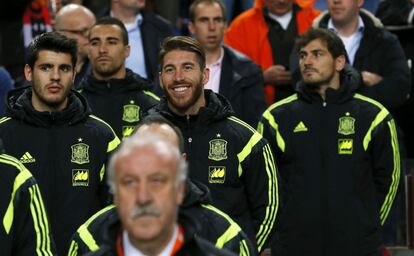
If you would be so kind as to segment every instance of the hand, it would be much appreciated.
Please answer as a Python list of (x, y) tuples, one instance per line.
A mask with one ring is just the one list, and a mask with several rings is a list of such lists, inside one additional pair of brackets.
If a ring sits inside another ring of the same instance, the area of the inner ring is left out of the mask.
[(369, 86), (373, 86), (377, 84), (383, 80), (383, 77), (375, 73), (370, 72), (366, 71), (362, 71), (361, 73), (364, 85)]
[(263, 72), (265, 84), (270, 84), (275, 86), (279, 85), (283, 85), (290, 84), (291, 82), (291, 75), (290, 73), (284, 66), (280, 65), (273, 65), (267, 69)]

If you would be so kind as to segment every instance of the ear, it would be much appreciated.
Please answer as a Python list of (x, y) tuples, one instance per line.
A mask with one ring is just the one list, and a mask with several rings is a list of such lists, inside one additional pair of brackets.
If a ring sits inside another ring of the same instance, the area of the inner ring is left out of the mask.
[(160, 89), (164, 89), (164, 88), (162, 80), (162, 73), (160, 70), (158, 74), (159, 76), (159, 86), (162, 88)]
[(32, 81), (32, 70), (31, 68), (27, 63), (24, 68), (24, 72), (26, 80), (28, 81)]
[(130, 53), (130, 45), (125, 45), (124, 51), (125, 59), (129, 57)]
[(202, 82), (203, 86), (209, 81), (209, 77), (210, 71), (208, 68), (204, 68), (202, 76), (203, 76), (202, 78)]
[(364, 0), (358, 0), (358, 7), (361, 8), (363, 6), (364, 2)]
[(176, 198), (178, 206), (179, 205), (181, 205), (184, 199), (185, 193), (185, 188), (186, 180), (180, 183), (178, 188), (177, 189), (177, 193)]
[(194, 35), (195, 32), (194, 23), (190, 21), (188, 25), (188, 28), (191, 34)]
[(336, 71), (340, 72), (345, 66), (346, 62), (346, 57), (343, 55), (341, 55), (337, 57), (335, 61), (335, 67)]

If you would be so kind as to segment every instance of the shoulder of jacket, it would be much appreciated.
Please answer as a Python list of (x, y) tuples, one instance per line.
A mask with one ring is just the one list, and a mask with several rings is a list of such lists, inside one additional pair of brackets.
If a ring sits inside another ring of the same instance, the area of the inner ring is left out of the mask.
[(95, 126), (99, 128), (99, 130), (105, 133), (110, 133), (115, 135), (116, 134), (113, 129), (107, 122), (100, 118), (92, 114), (91, 113), (88, 117), (87, 121), (88, 121), (95, 125)]
[(359, 104), (363, 104), (369, 111), (372, 111), (376, 113), (382, 112), (388, 114), (389, 114), (389, 111), (379, 102), (373, 99), (358, 93), (355, 93), (353, 97)]

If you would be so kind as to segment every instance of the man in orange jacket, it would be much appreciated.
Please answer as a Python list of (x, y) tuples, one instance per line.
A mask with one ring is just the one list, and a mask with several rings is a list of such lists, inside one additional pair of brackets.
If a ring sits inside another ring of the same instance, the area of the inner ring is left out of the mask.
[[(316, 1), (314, 0), (256, 0), (254, 7), (246, 11), (240, 15), (232, 22), (225, 35), (224, 43), (244, 53), (260, 66), (263, 72), (265, 84), (266, 100), (270, 104), (287, 96), (293, 93), (293, 87), (291, 83), (291, 74), (289, 70), (289, 64), (290, 54), (295, 40), (297, 36), (302, 34), (310, 28), (313, 20), (318, 16), (320, 12), (310, 6)], [(275, 94), (275, 88), (277, 88), (277, 94)]]

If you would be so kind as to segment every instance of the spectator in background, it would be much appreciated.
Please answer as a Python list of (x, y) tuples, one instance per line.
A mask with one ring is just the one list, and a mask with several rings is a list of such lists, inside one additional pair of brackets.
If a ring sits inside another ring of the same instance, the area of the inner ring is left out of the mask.
[(209, 81), (204, 86), (205, 89), (209, 89), (226, 97), (230, 102), (234, 111), (236, 112), (236, 116), (255, 127), (257, 126), (258, 119), (266, 107), (264, 96), (263, 81), (263, 76), (259, 67), (244, 55), (222, 43), (226, 27), (225, 10), (223, 3), (219, 0), (196, 0), (190, 7), (190, 20), (189, 29), (205, 50), (207, 67), (210, 71)]
[(96, 21), (95, 16), (90, 10), (85, 7), (81, 5), (73, 4), (68, 4), (59, 10), (55, 17), (55, 30), (62, 33), (69, 38), (75, 39), (77, 41), (78, 53), (77, 61), (75, 69), (76, 73), (74, 84), (74, 87), (77, 88), (82, 80), (86, 75), (90, 69), (89, 60), (87, 54), (87, 47), (89, 42), (88, 38), (89, 30)]
[(8, 92), (9, 91), (14, 88), (13, 81), (10, 75), (7, 70), (3, 67), (0, 66), (0, 117), (2, 117), (3, 116), (5, 112), (6, 106), (5, 102), (6, 96)]
[(260, 66), (263, 72), (266, 92), (266, 100), (270, 104), (287, 96), (293, 93), (293, 88), (289, 61), (294, 41), (298, 36), (306, 31), (311, 25), (313, 20), (320, 12), (310, 7), (301, 7), (293, 2), (293, 0), (256, 0), (254, 7), (241, 14), (232, 22), (225, 35), (224, 42), (228, 45), (245, 54)]
[(386, 25), (413, 25), (414, 17), (414, 0), (381, 0), (378, 7), (376, 11), (376, 16), (381, 19), (382, 22)]
[(406, 59), (402, 48), (396, 36), (384, 29), (380, 21), (372, 13), (360, 8), (363, 2), (362, 0), (327, 0), (328, 10), (321, 14), (314, 22), (313, 27), (326, 28), (332, 30), (341, 38), (345, 45), (350, 63), (361, 73), (363, 81), (363, 85), (358, 91), (362, 94), (378, 101), (392, 111), (403, 104), (408, 99), (410, 88), (410, 74)]
[[(233, 19), (235, 4), (237, 4), (237, 1), (233, 0), (222, 0), (223, 3), (225, 7), (225, 11), (226, 22), (230, 23)], [(253, 5), (254, 0), (242, 0), (238, 2), (241, 8), (242, 12), (246, 10), (251, 8)]]
[(112, 16), (121, 20), (127, 28), (130, 45), (131, 49), (130, 54), (126, 61), (126, 67), (143, 77), (155, 82), (158, 78), (158, 54), (160, 50), (160, 46), (163, 39), (174, 34), (174, 30), (171, 24), (166, 20), (159, 16), (144, 10), (145, 4), (145, 0), (138, 0), (134, 1), (124, 0), (112, 0), (110, 10), (106, 10), (101, 16)]

